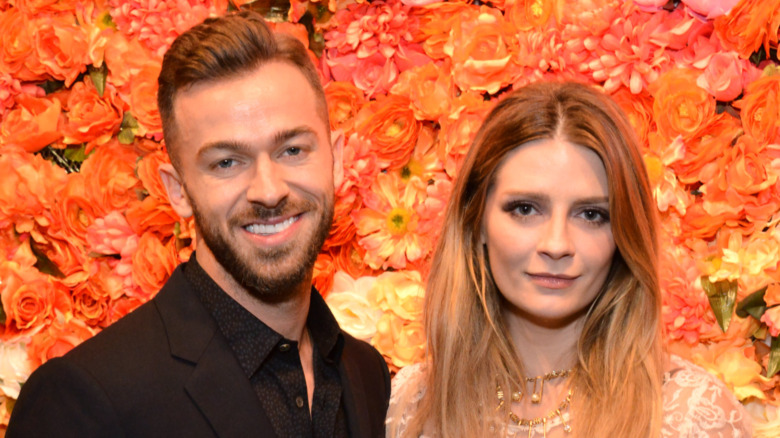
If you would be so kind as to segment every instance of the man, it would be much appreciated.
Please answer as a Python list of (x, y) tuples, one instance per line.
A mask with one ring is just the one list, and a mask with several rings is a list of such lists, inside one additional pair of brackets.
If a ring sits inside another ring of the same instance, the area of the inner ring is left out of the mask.
[(337, 157), (341, 139), (331, 145), (327, 108), (319, 78), (302, 44), (290, 37), (272, 35), (259, 15), (244, 12), (206, 21), (177, 38), (165, 56), (159, 80), (158, 102), (171, 164), (159, 171), (173, 207), (183, 217), (194, 216), (198, 234), (195, 252), (189, 262), (180, 266), (155, 298), (60, 359), (52, 359), (37, 370), (25, 384), (11, 418), (7, 437), (155, 437), (243, 437), (381, 437), (389, 395), (389, 375), (382, 357), (372, 347), (343, 333), (311, 282), (315, 259), (328, 233), (333, 214), (334, 176), (340, 165)]

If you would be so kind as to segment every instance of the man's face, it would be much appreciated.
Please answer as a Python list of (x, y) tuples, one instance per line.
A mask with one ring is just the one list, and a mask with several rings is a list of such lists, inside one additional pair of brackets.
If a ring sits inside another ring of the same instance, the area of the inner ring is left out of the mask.
[(195, 85), (179, 93), (175, 99), (174, 110), (178, 133), (175, 151), (179, 156), (180, 168), (167, 179), (175, 192), (177, 182), (181, 193), (178, 204), (168, 188), (175, 209), (182, 216), (194, 215), (200, 238), (197, 243), (198, 261), (209, 275), (228, 292), (235, 287), (242, 288), (265, 302), (282, 302), (298, 291), (310, 288), (312, 267), (330, 228), (333, 214), (334, 190), (334, 166), (328, 127), (318, 111), (314, 90), (296, 67), (283, 62), (270, 62), (239, 76)]

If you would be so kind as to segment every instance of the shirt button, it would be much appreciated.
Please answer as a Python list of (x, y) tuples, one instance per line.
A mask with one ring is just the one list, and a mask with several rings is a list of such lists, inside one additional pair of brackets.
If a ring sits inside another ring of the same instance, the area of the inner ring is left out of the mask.
[(296, 397), (295, 401), (298, 408), (303, 408), (304, 406), (304, 401), (302, 397), (298, 396), (299, 397)]
[(284, 343), (279, 346), (279, 351), (284, 352), (286, 352), (290, 350), (291, 346), (289, 343)]

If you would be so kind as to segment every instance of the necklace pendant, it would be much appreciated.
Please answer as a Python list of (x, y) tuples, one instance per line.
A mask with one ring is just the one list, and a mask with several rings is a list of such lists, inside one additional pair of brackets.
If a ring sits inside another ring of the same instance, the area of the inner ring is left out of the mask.
[(539, 404), (541, 400), (541, 397), (539, 393), (533, 393), (531, 399), (532, 403), (537, 404)]
[(570, 425), (566, 424), (563, 428), (563, 430), (567, 433), (571, 433), (572, 429)]
[(522, 393), (520, 391), (516, 391), (512, 393), (511, 398), (513, 402), (518, 402), (520, 401), (522, 397)]

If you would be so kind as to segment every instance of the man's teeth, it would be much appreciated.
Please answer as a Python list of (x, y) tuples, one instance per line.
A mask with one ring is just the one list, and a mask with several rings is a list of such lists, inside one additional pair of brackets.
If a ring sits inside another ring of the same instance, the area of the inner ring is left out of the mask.
[(253, 234), (269, 235), (278, 233), (286, 229), (292, 225), (296, 221), (298, 217), (294, 216), (282, 222), (273, 225), (257, 224), (253, 224), (245, 227), (246, 230)]

